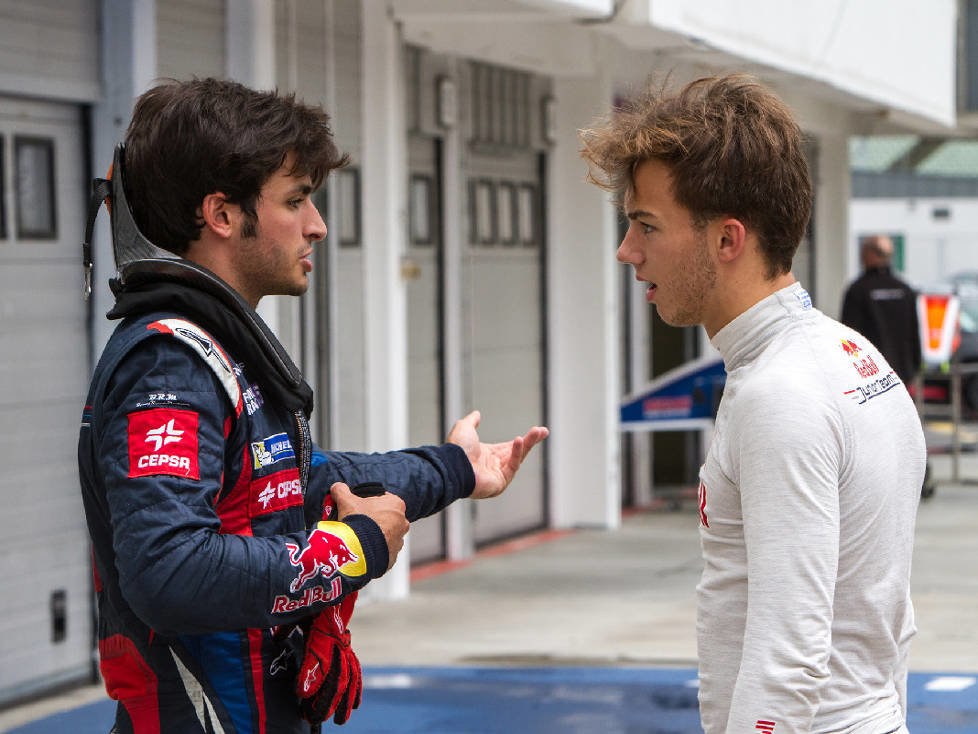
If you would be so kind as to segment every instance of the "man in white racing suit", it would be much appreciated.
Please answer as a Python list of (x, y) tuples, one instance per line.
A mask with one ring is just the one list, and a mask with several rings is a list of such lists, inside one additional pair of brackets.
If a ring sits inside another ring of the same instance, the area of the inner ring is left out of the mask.
[(925, 465), (925, 446), (919, 420), (904, 384), (870, 341), (818, 311), (790, 268), (810, 215), (812, 191), (799, 129), (786, 105), (750, 76), (697, 79), (677, 93), (653, 90), (616, 109), (608, 121), (581, 133), (594, 182), (616, 193), (631, 224), (618, 251), (618, 260), (631, 265), (663, 321), (676, 326), (702, 325), (724, 361), (727, 377), (712, 443), (700, 476), (699, 517), (704, 570), (698, 589), (697, 624), (701, 720), (706, 734), (826, 732), (877, 734), (905, 731), (909, 642), (915, 630), (909, 587), (915, 517)]

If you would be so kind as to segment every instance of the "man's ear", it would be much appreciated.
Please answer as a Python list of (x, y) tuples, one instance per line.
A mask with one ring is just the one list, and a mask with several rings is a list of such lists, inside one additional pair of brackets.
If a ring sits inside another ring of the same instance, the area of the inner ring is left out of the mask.
[(205, 227), (212, 231), (217, 236), (223, 238), (229, 238), (234, 232), (236, 226), (239, 209), (236, 204), (231, 204), (223, 193), (215, 192), (205, 196), (197, 212)]
[(717, 258), (720, 263), (730, 263), (737, 259), (744, 250), (747, 237), (746, 229), (742, 222), (735, 218), (729, 217), (718, 221), (715, 235), (717, 243)]

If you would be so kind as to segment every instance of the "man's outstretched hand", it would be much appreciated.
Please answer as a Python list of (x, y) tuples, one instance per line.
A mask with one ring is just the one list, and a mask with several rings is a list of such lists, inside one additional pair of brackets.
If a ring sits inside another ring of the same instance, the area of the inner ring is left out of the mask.
[(476, 410), (456, 422), (448, 434), (447, 441), (458, 445), (464, 450), (472, 465), (475, 475), (475, 488), (471, 494), (471, 498), (480, 499), (493, 497), (503, 492), (512, 480), (524, 459), (533, 447), (549, 435), (549, 430), (542, 426), (534, 426), (523, 436), (519, 436), (508, 442), (490, 444), (481, 442), (477, 431), (481, 418), (480, 412)]

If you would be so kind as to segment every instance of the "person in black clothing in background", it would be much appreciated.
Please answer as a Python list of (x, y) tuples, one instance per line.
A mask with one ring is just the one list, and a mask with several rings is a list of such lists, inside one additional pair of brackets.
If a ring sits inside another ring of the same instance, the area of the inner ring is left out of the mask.
[(848, 287), (844, 298), (841, 321), (865, 336), (879, 349), (902, 381), (909, 387), (921, 366), (921, 350), (915, 291), (907, 284), (892, 274), (891, 267), (893, 244), (889, 237), (878, 235), (865, 238), (862, 242), (861, 255), (864, 273)]
[[(867, 338), (877, 347), (903, 382), (911, 390), (922, 361), (919, 325), (916, 302), (917, 293), (912, 287), (892, 274), (891, 265), (894, 248), (891, 238), (883, 234), (863, 238), (861, 245), (861, 260), (864, 270), (863, 274), (850, 285), (844, 296), (841, 321)], [(929, 462), (921, 495), (926, 498), (933, 495), (934, 487), (930, 480)]]

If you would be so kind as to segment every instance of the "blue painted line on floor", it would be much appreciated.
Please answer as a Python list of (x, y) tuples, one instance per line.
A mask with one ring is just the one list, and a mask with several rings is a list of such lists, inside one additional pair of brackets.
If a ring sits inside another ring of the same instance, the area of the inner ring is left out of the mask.
[[(349, 734), (367, 734), (397, 732), (435, 734), (490, 734), (506, 732), (614, 734), (642, 732), (646, 734), (700, 734), (695, 669), (605, 668), (517, 668), (385, 667), (365, 670), (364, 703), (340, 731)], [(978, 734), (978, 673), (912, 673), (908, 682), (908, 729), (915, 734)], [(8, 734), (53, 734), (71, 730), (72, 734), (107, 734), (114, 717), (115, 702), (104, 700), (50, 716), (12, 730)]]

